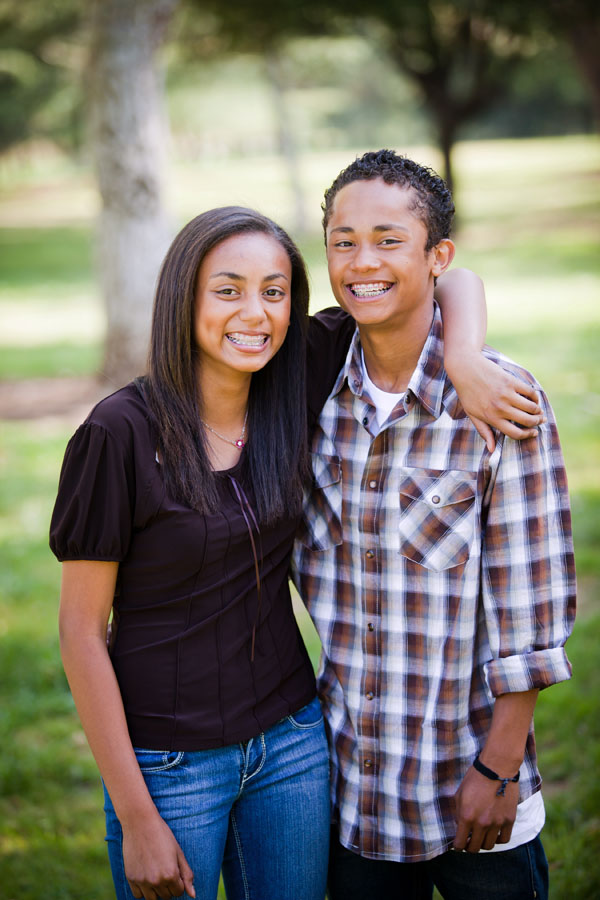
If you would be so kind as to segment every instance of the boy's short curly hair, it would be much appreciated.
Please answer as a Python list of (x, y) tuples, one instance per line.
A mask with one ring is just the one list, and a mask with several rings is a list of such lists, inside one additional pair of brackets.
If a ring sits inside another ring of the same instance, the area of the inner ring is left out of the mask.
[(326, 230), (332, 214), (334, 200), (338, 192), (347, 185), (356, 181), (380, 178), (387, 184), (395, 184), (402, 188), (412, 188), (414, 192), (413, 208), (425, 224), (427, 231), (426, 251), (437, 245), (443, 238), (449, 238), (455, 209), (451, 194), (444, 180), (431, 169), (391, 150), (384, 149), (377, 151), (371, 151), (356, 159), (340, 173), (326, 191), (322, 206), (325, 243), (327, 243)]

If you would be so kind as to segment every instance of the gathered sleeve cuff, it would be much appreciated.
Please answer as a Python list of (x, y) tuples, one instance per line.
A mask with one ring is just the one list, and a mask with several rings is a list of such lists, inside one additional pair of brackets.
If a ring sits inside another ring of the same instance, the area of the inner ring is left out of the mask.
[(58, 494), (52, 516), (50, 530), (50, 548), (59, 561), (78, 560), (122, 561), (127, 553), (131, 537), (135, 490), (130, 453), (122, 440), (101, 425), (89, 421), (80, 426), (67, 446), (59, 481)]
[(572, 672), (571, 665), (563, 647), (557, 647), (492, 660), (484, 665), (485, 678), (492, 695), (496, 697), (502, 694), (528, 691), (534, 689), (542, 689), (556, 683), (570, 679)]

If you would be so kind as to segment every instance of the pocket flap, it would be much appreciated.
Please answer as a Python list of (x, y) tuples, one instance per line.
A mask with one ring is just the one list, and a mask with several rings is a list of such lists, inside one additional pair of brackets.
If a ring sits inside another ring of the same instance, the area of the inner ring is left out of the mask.
[(414, 469), (400, 479), (399, 492), (406, 498), (423, 502), (435, 509), (473, 499), (476, 493), (477, 479), (473, 473), (460, 470), (447, 470), (440, 472), (424, 469)]
[(341, 462), (339, 456), (317, 454), (313, 453), (311, 456), (311, 463), (313, 474), (314, 485), (319, 488), (323, 488), (340, 482), (341, 478)]

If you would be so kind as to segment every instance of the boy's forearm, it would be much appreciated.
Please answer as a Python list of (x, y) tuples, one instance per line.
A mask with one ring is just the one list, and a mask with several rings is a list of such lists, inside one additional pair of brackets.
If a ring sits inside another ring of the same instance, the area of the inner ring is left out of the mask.
[(506, 693), (496, 698), (490, 730), (484, 746), (481, 751), (480, 758), (482, 763), (503, 777), (513, 777), (522, 763), (527, 737), (539, 691), (534, 689), (526, 692)]

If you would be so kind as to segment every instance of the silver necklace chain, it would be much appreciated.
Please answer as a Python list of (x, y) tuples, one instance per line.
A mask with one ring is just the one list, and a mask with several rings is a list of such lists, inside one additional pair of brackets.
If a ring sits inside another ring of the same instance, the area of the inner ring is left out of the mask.
[(246, 429), (248, 414), (248, 409), (246, 409), (241, 436), (237, 440), (233, 440), (221, 434), (209, 424), (203, 420), (200, 420), (204, 427), (205, 427), (223, 441), (241, 450), (246, 446)]

